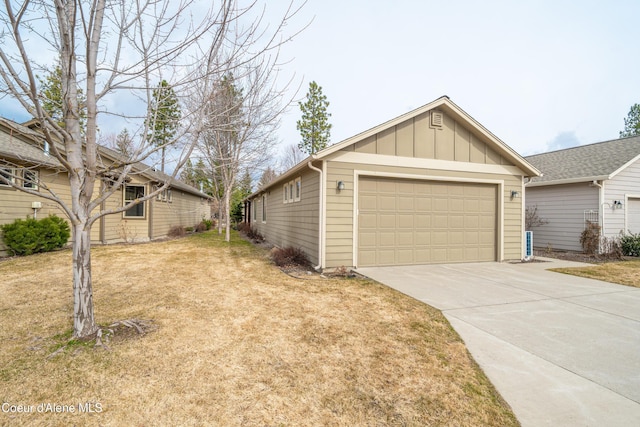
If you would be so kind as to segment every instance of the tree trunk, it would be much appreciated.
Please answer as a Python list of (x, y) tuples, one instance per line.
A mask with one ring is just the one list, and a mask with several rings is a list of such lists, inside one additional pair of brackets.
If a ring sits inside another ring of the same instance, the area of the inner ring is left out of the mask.
[(73, 336), (76, 338), (85, 338), (90, 336), (95, 333), (98, 329), (95, 322), (92, 291), (91, 270), (91, 251), (90, 228), (84, 224), (73, 224), (73, 281), (74, 305)]
[(230, 211), (231, 213), (230, 204), (230, 191), (225, 191), (224, 203), (225, 209), (225, 220), (226, 224), (225, 231), (225, 241), (228, 242), (230, 241)]
[(222, 234), (222, 230), (223, 212), (222, 201), (220, 198), (218, 201), (218, 233), (219, 235)]

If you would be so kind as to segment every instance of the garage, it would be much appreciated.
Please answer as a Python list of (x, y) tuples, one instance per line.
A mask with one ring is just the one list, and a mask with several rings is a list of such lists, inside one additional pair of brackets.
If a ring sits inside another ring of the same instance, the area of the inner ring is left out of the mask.
[(640, 198), (628, 198), (627, 203), (627, 232), (635, 234), (640, 233)]
[(417, 180), (372, 176), (359, 176), (358, 185), (358, 266), (373, 266), (492, 261), (497, 259), (498, 188), (496, 184), (431, 180)]

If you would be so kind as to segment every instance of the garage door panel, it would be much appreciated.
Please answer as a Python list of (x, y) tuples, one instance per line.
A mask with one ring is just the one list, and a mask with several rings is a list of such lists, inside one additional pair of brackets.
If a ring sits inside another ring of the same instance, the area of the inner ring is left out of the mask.
[(378, 238), (377, 242), (379, 247), (383, 247), (392, 248), (396, 246), (396, 236), (395, 232), (384, 232), (382, 231), (378, 233)]
[(397, 235), (396, 243), (397, 247), (402, 247), (400, 248), (407, 247), (412, 248), (415, 246), (414, 243), (414, 234), (411, 232), (398, 232)]
[(396, 225), (396, 215), (394, 214), (380, 214), (378, 217), (378, 225), (380, 229), (395, 229)]
[(363, 196), (360, 200), (360, 209), (365, 210), (370, 210), (374, 211), (377, 210), (377, 197), (374, 195), (366, 195), (368, 196)]
[(374, 265), (393, 265), (474, 261), (491, 261), (496, 259), (496, 233), (497, 185), (484, 184), (413, 180), (376, 177), (361, 177), (358, 198), (359, 215), (358, 220), (358, 262), (359, 266)]

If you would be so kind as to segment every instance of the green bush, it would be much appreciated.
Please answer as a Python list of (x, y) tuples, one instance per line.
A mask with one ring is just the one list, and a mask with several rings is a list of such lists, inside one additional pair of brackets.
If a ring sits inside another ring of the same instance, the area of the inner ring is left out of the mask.
[(620, 237), (620, 241), (622, 249), (623, 255), (628, 256), (633, 256), (637, 257), (640, 256), (640, 233), (635, 234), (631, 233)]
[(68, 223), (63, 219), (53, 215), (39, 220), (29, 218), (25, 220), (17, 219), (13, 223), (0, 226), (3, 233), (3, 242), (7, 246), (9, 254), (22, 256), (36, 253), (52, 251), (52, 250), (63, 247), (67, 242), (70, 236), (70, 229)]

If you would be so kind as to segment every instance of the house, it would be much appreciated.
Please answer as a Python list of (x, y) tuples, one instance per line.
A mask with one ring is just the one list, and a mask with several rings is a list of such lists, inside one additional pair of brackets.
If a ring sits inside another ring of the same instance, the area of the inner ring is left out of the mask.
[[(170, 187), (155, 198), (136, 205), (124, 212), (105, 216), (94, 223), (92, 230), (92, 242), (105, 244), (116, 242), (146, 241), (166, 236), (172, 226), (194, 226), (205, 218), (210, 218), (209, 196), (186, 184), (173, 180), (169, 177), (142, 164), (138, 164), (123, 187), (104, 203), (101, 210), (121, 207), (124, 203), (147, 194), (163, 182), (171, 182)], [(0, 174), (15, 184), (44, 192), (49, 189), (70, 204), (70, 188), (67, 174), (55, 157), (49, 155), (49, 148), (39, 132), (31, 128), (0, 117)], [(34, 217), (43, 217), (53, 214), (67, 218), (57, 203), (44, 198), (25, 193), (0, 180), (0, 224), (9, 223), (19, 218)], [(118, 153), (101, 146), (99, 150), (103, 163), (119, 158)], [(5, 248), (0, 240), (0, 255), (6, 255)]]
[(250, 196), (246, 203), (247, 220), (266, 240), (279, 247), (294, 246), (302, 249), (318, 269), (328, 268), (510, 260), (523, 258), (523, 194), (525, 178), (538, 176), (539, 172), (514, 151), (445, 96), (417, 109), (327, 148), (309, 157)]
[(585, 227), (587, 220), (601, 225), (601, 235), (612, 238), (628, 232), (640, 233), (640, 136), (630, 137), (586, 145), (530, 156), (524, 158), (542, 172), (543, 176), (533, 178), (526, 185), (526, 206), (531, 208), (536, 206), (539, 217), (548, 221), (545, 225), (532, 227), (534, 245), (540, 247), (549, 247), (554, 249), (581, 251), (580, 236)]

